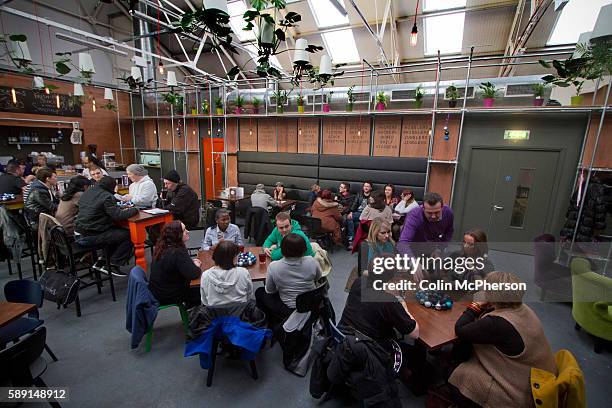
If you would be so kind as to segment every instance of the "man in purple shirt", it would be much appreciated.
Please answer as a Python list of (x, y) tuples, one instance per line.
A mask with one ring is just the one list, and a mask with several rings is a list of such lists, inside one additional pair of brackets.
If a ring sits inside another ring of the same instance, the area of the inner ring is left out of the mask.
[(451, 241), (454, 231), (453, 224), (454, 218), (452, 210), (447, 206), (443, 204), (443, 199), (439, 194), (430, 192), (425, 195), (422, 206), (414, 209), (407, 214), (397, 247), (398, 252), (410, 254), (417, 251), (416, 255), (423, 254), (434, 257), (440, 256), (445, 248), (447, 242)]

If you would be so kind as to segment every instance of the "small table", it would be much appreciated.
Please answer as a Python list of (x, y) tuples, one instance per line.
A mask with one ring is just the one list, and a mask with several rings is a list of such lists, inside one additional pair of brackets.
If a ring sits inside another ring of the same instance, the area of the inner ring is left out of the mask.
[(6, 201), (0, 201), (0, 205), (4, 206), (7, 210), (19, 210), (24, 208), (24, 204), (22, 195), (17, 195), (15, 199)]
[[(253, 266), (246, 267), (251, 275), (251, 280), (254, 282), (259, 281), (263, 281), (266, 279), (268, 266), (272, 262), (271, 258), (266, 256), (266, 262), (264, 263), (259, 262), (259, 258)], [(202, 263), (201, 270), (204, 271), (214, 266), (214, 262), (212, 259), (212, 255), (213, 251), (209, 250), (204, 251), (199, 251), (198, 258)], [(258, 257), (261, 252), (262, 254), (263, 247), (246, 247), (244, 252), (251, 252)], [(191, 281), (190, 287), (200, 287), (200, 277)]]
[(279, 204), (281, 211), (285, 211), (286, 209), (291, 207), (298, 202), (297, 200), (289, 199), (285, 200), (276, 202)]
[(415, 299), (410, 299), (406, 304), (410, 312), (419, 325), (419, 341), (428, 351), (435, 350), (445, 345), (453, 342), (457, 340), (455, 333), (455, 324), (461, 315), (465, 310), (469, 302), (460, 301), (453, 304), (453, 307), (449, 310), (437, 310), (433, 308), (428, 308), (418, 303)]
[(146, 227), (158, 224), (165, 224), (173, 221), (173, 214), (169, 212), (162, 214), (149, 214), (140, 209), (138, 214), (132, 217), (127, 220), (127, 225), (130, 231), (131, 240), (134, 245), (135, 249), (136, 264), (142, 267), (146, 272), (147, 268), (147, 264), (145, 254), (144, 243), (147, 235), (146, 231)]
[(245, 194), (241, 197), (233, 197), (217, 195), (214, 199), (222, 201), (227, 201), (228, 203), (228, 208), (230, 212), (231, 223), (235, 224), (236, 219), (235, 216), (235, 212), (236, 203), (242, 200), (250, 198), (251, 194)]
[(35, 310), (38, 307), (34, 304), (20, 303), (0, 301), (0, 327), (3, 327), (14, 321), (18, 319), (22, 316)]

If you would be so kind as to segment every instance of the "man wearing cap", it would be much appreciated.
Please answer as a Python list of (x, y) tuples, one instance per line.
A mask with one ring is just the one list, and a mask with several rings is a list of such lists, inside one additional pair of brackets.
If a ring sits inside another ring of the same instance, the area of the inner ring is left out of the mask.
[(268, 209), (268, 207), (280, 207), (279, 203), (266, 192), (264, 184), (259, 183), (254, 190), (251, 195), (251, 203), (253, 207), (258, 207)]
[(157, 189), (152, 179), (148, 176), (148, 172), (146, 168), (139, 164), (131, 164), (126, 169), (128, 177), (132, 182), (129, 187), (129, 193), (125, 195), (115, 195), (116, 198), (123, 202), (127, 202), (131, 201), (136, 207), (143, 208), (153, 208), (157, 200)]
[(180, 180), (180, 176), (176, 170), (170, 170), (164, 177), (164, 188), (168, 191), (165, 198), (164, 193), (160, 194), (160, 207), (173, 213), (174, 219), (179, 220), (184, 224), (187, 229), (191, 229), (198, 224), (200, 217), (200, 208), (197, 194), (192, 188)]

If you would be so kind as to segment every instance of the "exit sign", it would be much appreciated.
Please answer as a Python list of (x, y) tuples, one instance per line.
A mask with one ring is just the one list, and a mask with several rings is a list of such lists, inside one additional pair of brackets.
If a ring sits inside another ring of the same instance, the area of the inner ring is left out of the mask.
[(530, 130), (505, 130), (504, 135), (504, 140), (529, 140), (530, 134)]

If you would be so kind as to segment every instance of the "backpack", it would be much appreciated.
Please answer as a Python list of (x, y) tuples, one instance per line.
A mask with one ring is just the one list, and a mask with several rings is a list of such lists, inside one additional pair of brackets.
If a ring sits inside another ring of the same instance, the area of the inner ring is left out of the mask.
[(61, 305), (65, 307), (67, 306), (75, 301), (77, 297), (80, 284), (80, 279), (76, 276), (60, 270), (49, 269), (44, 272), (39, 281), (42, 287), (44, 296), (45, 299), (56, 303), (59, 309)]

